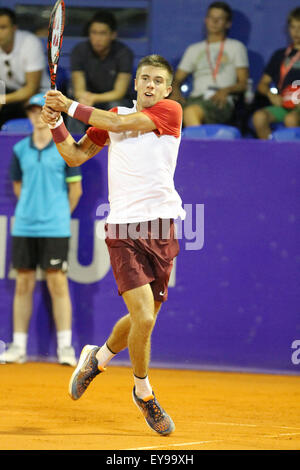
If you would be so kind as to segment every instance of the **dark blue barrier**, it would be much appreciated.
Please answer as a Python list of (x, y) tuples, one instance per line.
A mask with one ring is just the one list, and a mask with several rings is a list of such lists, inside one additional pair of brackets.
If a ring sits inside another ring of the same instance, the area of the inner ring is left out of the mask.
[[(175, 181), (188, 213), (187, 221), (177, 227), (185, 236), (180, 241), (181, 250), (172, 275), (168, 301), (163, 307), (153, 334), (152, 364), (156, 364), (191, 368), (265, 370), (300, 373), (300, 366), (292, 361), (292, 343), (300, 337), (300, 319), (299, 315), (300, 295), (299, 283), (300, 259), (299, 229), (300, 199), (299, 191), (300, 161), (299, 144), (254, 141), (196, 141), (184, 140), (181, 144)], [(73, 338), (77, 353), (85, 343), (102, 344), (108, 336), (115, 321), (126, 312), (123, 300), (118, 295), (108, 258), (104, 240), (95, 236), (96, 229), (101, 236), (103, 225), (103, 204), (107, 204), (107, 155), (105, 151), (82, 166), (84, 194), (74, 215), (69, 277), (74, 314)], [(10, 244), (9, 230), (15, 202), (8, 173), (12, 145), (21, 137), (6, 136), (0, 138), (1, 157), (0, 164), (0, 340), (10, 341), (14, 281), (10, 269)], [(46, 359), (55, 356), (56, 343), (53, 323), (50, 313), (50, 302), (44, 282), (38, 282), (34, 298), (34, 309), (29, 338), (29, 355)], [(118, 359), (128, 361), (128, 352), (123, 352)]]

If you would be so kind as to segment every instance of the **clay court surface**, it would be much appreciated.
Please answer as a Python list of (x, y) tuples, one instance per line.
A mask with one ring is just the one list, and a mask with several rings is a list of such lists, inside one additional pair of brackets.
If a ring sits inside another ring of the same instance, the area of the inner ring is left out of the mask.
[(271, 450), (300, 449), (300, 376), (289, 376), (267, 375), (152, 369), (151, 381), (161, 403), (173, 418), (177, 430), (169, 437), (161, 437), (149, 429), (131, 397), (132, 377), (130, 368), (112, 366), (103, 374), (95, 379), (79, 401), (72, 401), (68, 395), (68, 381), (74, 369), (51, 363), (29, 363), (21, 365), (0, 365), (1, 403), (0, 450), (192, 450)]

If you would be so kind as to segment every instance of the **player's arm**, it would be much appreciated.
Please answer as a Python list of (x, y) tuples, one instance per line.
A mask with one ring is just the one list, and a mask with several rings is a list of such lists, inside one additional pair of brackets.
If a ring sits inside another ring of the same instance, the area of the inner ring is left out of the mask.
[(39, 88), (42, 75), (42, 71), (27, 72), (25, 76), (26, 80), (25, 85), (17, 90), (13, 92), (7, 94), (5, 98), (6, 100), (6, 104), (10, 104), (12, 103), (26, 101), (37, 92)]
[(102, 150), (105, 145), (101, 146), (96, 145), (86, 134), (82, 137), (80, 141), (76, 142), (70, 134), (66, 138), (66, 139), (59, 143), (55, 142), (58, 150), (61, 155), (66, 162), (69, 166), (74, 167), (79, 166), (93, 157)]
[[(89, 107), (84, 107), (64, 96), (60, 91), (51, 90), (46, 93), (46, 107), (57, 112), (63, 112), (67, 113), (73, 117), (80, 120), (85, 123), (100, 129), (118, 133), (131, 130), (150, 132), (156, 129), (156, 125), (154, 123), (148, 116), (141, 112), (138, 112), (127, 115), (121, 115), (107, 111)], [(75, 112), (71, 114), (71, 108), (76, 106)]]
[(72, 167), (80, 166), (85, 162), (93, 157), (109, 142), (107, 133), (103, 133), (102, 144), (98, 138), (99, 145), (97, 145), (85, 134), (77, 143), (73, 138), (65, 127), (62, 117), (56, 112), (44, 105), (42, 112), (42, 117), (43, 121), (52, 126), (51, 130), (53, 139), (60, 154), (69, 166)]

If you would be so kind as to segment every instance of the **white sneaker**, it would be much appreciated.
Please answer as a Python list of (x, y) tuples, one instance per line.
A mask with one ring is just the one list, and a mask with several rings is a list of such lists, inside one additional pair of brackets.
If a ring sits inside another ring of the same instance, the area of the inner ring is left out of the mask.
[(77, 360), (76, 360), (74, 348), (72, 346), (68, 346), (57, 350), (58, 360), (59, 363), (63, 365), (69, 365), (75, 367), (77, 364)]
[(27, 357), (25, 352), (20, 347), (13, 343), (11, 343), (8, 347), (0, 356), (0, 363), (24, 363), (27, 361)]

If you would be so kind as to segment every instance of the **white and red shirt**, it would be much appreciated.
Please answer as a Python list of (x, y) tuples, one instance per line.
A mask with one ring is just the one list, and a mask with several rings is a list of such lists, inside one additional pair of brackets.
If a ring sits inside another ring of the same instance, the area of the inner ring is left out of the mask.
[[(181, 199), (174, 187), (174, 176), (181, 137), (182, 115), (182, 107), (173, 100), (163, 99), (153, 106), (142, 110), (156, 124), (156, 128), (153, 132), (130, 131), (119, 133), (109, 132), (110, 143), (108, 154), (108, 181), (110, 212), (107, 219), (107, 223), (131, 223), (148, 221), (160, 218), (185, 218), (185, 212), (183, 208)], [(111, 110), (123, 115), (137, 112), (135, 103), (133, 108), (119, 107)], [(102, 132), (94, 126), (87, 130), (88, 137), (97, 145), (97, 133)]]

